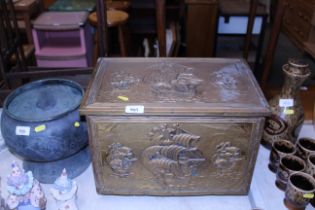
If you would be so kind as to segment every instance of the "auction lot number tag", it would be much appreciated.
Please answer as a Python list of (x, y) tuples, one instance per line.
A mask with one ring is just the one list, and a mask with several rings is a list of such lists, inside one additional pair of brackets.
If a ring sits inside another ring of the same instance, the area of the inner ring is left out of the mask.
[(16, 127), (15, 131), (16, 135), (29, 136), (30, 134), (30, 127), (28, 126), (16, 126)]
[(144, 106), (140, 105), (129, 105), (131, 106), (126, 106), (125, 109), (125, 113), (134, 114), (143, 114), (144, 112)]

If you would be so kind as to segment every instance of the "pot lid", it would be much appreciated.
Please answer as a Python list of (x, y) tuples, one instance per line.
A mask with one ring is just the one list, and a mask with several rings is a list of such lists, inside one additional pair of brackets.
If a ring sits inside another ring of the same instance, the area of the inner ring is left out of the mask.
[(80, 114), (93, 115), (132, 115), (136, 114), (145, 115), (176, 115), (237, 116), (265, 116), (270, 113), (269, 106), (247, 64), (241, 59), (196, 58), (100, 58), (91, 83), (89, 87), (80, 109)]
[(69, 80), (57, 79), (50, 79), (46, 80), (41, 80), (29, 83), (17, 89), (8, 96), (5, 101), (4, 106), (4, 111), (11, 117), (17, 120), (29, 122), (33, 122), (46, 121), (56, 119), (78, 108), (81, 102), (83, 95), (83, 91), (81, 87), (76, 83)]

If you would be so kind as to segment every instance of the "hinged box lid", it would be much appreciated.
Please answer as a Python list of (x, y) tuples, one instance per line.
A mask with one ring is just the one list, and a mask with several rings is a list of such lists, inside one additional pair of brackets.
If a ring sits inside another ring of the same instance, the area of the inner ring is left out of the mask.
[(196, 58), (101, 58), (98, 62), (84, 99), (80, 108), (80, 113), (84, 115), (152, 115), (199, 116), (265, 116), (270, 113), (269, 106), (247, 64), (241, 59)]

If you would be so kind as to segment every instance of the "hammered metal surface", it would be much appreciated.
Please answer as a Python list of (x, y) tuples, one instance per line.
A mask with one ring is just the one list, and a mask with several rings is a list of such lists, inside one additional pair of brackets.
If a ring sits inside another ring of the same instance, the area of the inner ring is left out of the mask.
[[(89, 119), (91, 131), (90, 144), (94, 152), (93, 162), (95, 171), (98, 192), (104, 194), (164, 195), (224, 194), (246, 194), (248, 189), (258, 147), (259, 141), (256, 137), (260, 135), (261, 119), (197, 119), (149, 117), (143, 118), (135, 117), (131, 118), (119, 117), (114, 118), (108, 117), (93, 117)], [(119, 148), (113, 153), (113, 146)]]
[[(223, 59), (149, 59), (151, 60), (139, 59), (134, 60), (130, 59), (104, 59), (99, 61), (94, 78), (95, 79), (91, 86), (89, 96), (83, 104), (81, 108), (82, 113), (93, 110), (97, 107), (102, 111), (110, 112), (114, 113), (112, 106), (118, 107), (124, 104), (145, 104), (146, 111), (145, 114), (156, 113), (160, 109), (163, 114), (182, 112), (186, 111), (180, 111), (188, 107), (197, 108), (199, 107), (203, 109), (202, 113), (217, 112), (223, 109), (225, 113), (254, 113), (258, 112), (262, 115), (269, 112), (268, 105), (263, 96), (249, 68), (242, 60), (236, 59), (231, 60)], [(121, 95), (129, 100), (127, 101), (121, 100)]]

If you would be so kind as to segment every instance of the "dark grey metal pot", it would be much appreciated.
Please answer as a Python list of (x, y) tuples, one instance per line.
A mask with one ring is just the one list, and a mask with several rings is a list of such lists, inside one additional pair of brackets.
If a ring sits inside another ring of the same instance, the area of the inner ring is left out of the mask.
[(1, 120), (1, 131), (6, 144), (10, 151), (20, 156), (28, 162), (36, 162), (36, 166), (40, 162), (63, 162), (62, 160), (71, 157), (73, 163), (66, 161), (68, 165), (77, 164), (72, 156), (87, 147), (88, 141), (88, 136), (86, 122), (81, 121), (78, 110), (80, 104), (83, 96), (83, 90), (80, 85), (70, 80), (58, 79), (47, 79), (29, 83), (13, 91), (5, 100)]

